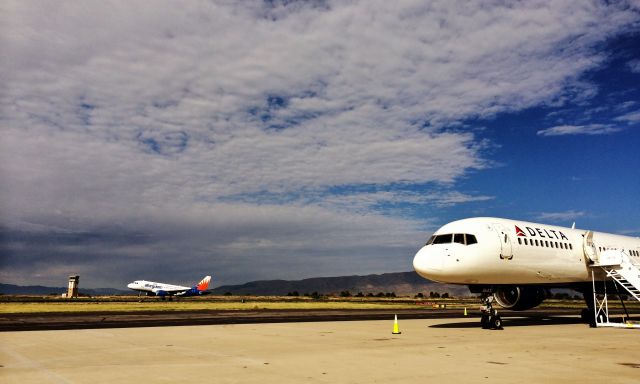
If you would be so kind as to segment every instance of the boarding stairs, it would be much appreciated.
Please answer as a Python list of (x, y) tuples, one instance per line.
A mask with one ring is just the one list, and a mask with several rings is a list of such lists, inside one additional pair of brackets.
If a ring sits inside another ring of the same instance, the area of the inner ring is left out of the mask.
[(606, 272), (606, 276), (614, 280), (628, 292), (632, 296), (637, 300), (640, 301), (640, 269), (623, 250), (605, 250), (600, 254), (599, 263), (596, 265)]
[(609, 314), (606, 287), (606, 282), (604, 285), (604, 296), (599, 300), (596, 290), (596, 276), (595, 271), (599, 269), (605, 273), (605, 280), (610, 279), (623, 288), (632, 297), (636, 300), (640, 301), (640, 265), (631, 258), (624, 250), (616, 249), (611, 249), (597, 252), (592, 244), (590, 246), (590, 252), (585, 252), (594, 263), (589, 265), (591, 266), (593, 288), (595, 321), (597, 327), (603, 326), (633, 328), (640, 328), (640, 324), (628, 321), (619, 323), (609, 321)]

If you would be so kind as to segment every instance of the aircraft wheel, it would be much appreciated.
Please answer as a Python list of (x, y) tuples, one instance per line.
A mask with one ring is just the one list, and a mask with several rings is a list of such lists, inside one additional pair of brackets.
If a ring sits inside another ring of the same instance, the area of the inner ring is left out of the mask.
[(492, 328), (497, 329), (502, 329), (502, 322), (500, 316), (494, 316), (491, 323)]

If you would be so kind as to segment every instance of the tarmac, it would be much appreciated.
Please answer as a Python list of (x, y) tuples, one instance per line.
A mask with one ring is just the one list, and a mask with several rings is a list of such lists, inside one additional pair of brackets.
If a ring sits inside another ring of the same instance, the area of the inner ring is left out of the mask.
[[(305, 309), (247, 310), (202, 310), (180, 311), (100, 312), (33, 313), (0, 314), (0, 332), (13, 331), (80, 329), (114, 328), (172, 326), (187, 325), (239, 324), (259, 323), (337, 321), (380, 320), (392, 318), (396, 314), (405, 319), (451, 318), (462, 317), (462, 309), (451, 310), (426, 309), (352, 309), (314, 310)], [(500, 313), (503, 317), (518, 316), (541, 320), (556, 316), (576, 314), (576, 309), (535, 309), (516, 312), (501, 309)], [(479, 312), (471, 310), (468, 317), (479, 317)]]
[(392, 335), (393, 320), (241, 324), (130, 328), (115, 328), (4, 332), (0, 333), (0, 383), (158, 383), (173, 382), (250, 383), (479, 383), (585, 383), (605, 381), (609, 383), (638, 383), (640, 379), (640, 331), (630, 329), (590, 328), (573, 317), (535, 318), (504, 318), (504, 330), (484, 330), (479, 327), (477, 318), (445, 318), (407, 320), (399, 316), (400, 335)]

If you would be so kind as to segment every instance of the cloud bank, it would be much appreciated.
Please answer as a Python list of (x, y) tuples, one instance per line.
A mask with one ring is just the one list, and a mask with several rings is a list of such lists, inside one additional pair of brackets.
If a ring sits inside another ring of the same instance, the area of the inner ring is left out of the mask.
[[(639, 20), (634, 4), (589, 2), (474, 3), (447, 1), (264, 2), (238, 3), (227, 1), (153, 2), (5, 2), (0, 7), (1, 45), (0, 186), (2, 280), (21, 283), (76, 271), (94, 276), (91, 284), (113, 286), (134, 278), (197, 278), (199, 271), (221, 275), (219, 283), (234, 283), (256, 278), (301, 278), (319, 274), (387, 272), (410, 269), (412, 255), (435, 218), (416, 219), (404, 214), (413, 204), (436, 207), (492, 199), (485, 195), (456, 190), (457, 182), (492, 165), (484, 150), (490, 145), (462, 123), (541, 105), (559, 105), (593, 96), (598, 90), (580, 77), (607, 58), (596, 46)], [(596, 132), (614, 128), (581, 126), (573, 130)], [(566, 134), (568, 126), (542, 131)]]
[(591, 124), (587, 125), (562, 125), (553, 127), (538, 131), (537, 134), (540, 136), (554, 136), (577, 135), (604, 135), (619, 132), (623, 129), (622, 128), (607, 124)]

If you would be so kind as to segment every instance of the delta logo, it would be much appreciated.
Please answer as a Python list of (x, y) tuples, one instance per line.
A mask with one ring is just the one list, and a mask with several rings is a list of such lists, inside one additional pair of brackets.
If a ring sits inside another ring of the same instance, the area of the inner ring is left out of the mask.
[[(525, 227), (530, 237), (537, 237), (553, 239), (564, 240), (569, 240), (567, 236), (563, 232), (555, 230), (549, 229), (549, 230), (542, 228), (532, 228), (527, 226)], [(527, 233), (520, 228), (516, 224), (515, 226), (516, 236), (521, 237), (527, 237)]]

